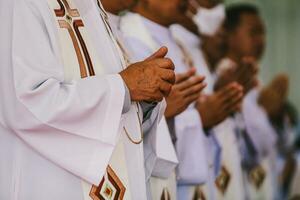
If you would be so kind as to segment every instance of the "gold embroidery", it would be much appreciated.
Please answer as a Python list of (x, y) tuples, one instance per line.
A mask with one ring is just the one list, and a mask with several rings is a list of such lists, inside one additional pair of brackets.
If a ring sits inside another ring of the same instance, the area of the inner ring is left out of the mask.
[(194, 197), (193, 195), (193, 200), (206, 200), (206, 198), (203, 192), (199, 186), (197, 186), (195, 190)]
[(262, 166), (258, 165), (260, 166), (255, 167), (254, 169), (250, 171), (249, 176), (251, 183), (255, 185), (256, 189), (259, 189), (263, 183), (265, 179), (266, 175), (266, 173)]
[(160, 200), (171, 200), (171, 196), (168, 190), (168, 188), (164, 188), (162, 192)]
[(231, 178), (231, 176), (228, 170), (223, 166), (222, 167), (220, 173), (215, 182), (216, 185), (219, 190), (222, 194), (226, 194), (225, 193), (229, 185)]

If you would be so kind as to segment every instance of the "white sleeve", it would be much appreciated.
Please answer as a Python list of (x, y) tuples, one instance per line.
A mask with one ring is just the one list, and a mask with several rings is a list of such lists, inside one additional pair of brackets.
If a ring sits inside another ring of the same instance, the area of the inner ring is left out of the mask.
[(169, 178), (174, 171), (178, 163), (177, 157), (170, 135), (167, 124), (164, 117), (164, 113), (166, 105), (165, 101), (164, 101), (156, 107), (153, 111), (154, 115), (152, 116), (157, 116), (152, 124), (152, 128), (145, 134), (144, 149), (145, 161), (146, 177), (148, 181), (151, 176), (158, 177), (164, 179)]
[(277, 138), (276, 133), (270, 122), (266, 113), (262, 107), (257, 103), (257, 99), (258, 93), (257, 89), (254, 89), (248, 94), (244, 100), (242, 107), (242, 113), (244, 118), (246, 129), (257, 151), (260, 158), (265, 156), (271, 153), (275, 146)]
[(192, 105), (189, 108), (175, 118), (175, 128), (177, 137), (176, 148), (177, 153), (179, 162), (177, 173), (178, 175), (179, 183), (184, 184), (201, 184), (206, 181), (208, 172), (208, 168), (204, 141), (205, 137), (199, 113)]
[(119, 126), (124, 101), (125, 91), (122, 79), (118, 74), (91, 77), (66, 83), (64, 79), (64, 69), (58, 53), (56, 31), (51, 14), (45, 2), (41, 3), (34, 3), (23, 0), (15, 4), (14, 13), (12, 44), (12, 84), (10, 94), (11, 102), (7, 101), (4, 116), (8, 127), (23, 140), (39, 153), (51, 161), (91, 183), (98, 184), (103, 175), (118, 138)]
[[(167, 125), (164, 118), (161, 120), (164, 115), (166, 105), (165, 101), (160, 104), (154, 108), (150, 118), (144, 122), (143, 127), (148, 131), (145, 133), (144, 148), (145, 164), (146, 174), (146, 178), (149, 179), (151, 175), (156, 177), (163, 178), (168, 178), (174, 170), (178, 162), (176, 154)], [(132, 37), (128, 37), (124, 37), (126, 43), (129, 47), (131, 51), (132, 55), (132, 61), (138, 61), (143, 60), (149, 56), (154, 52), (144, 43), (140, 40)]]

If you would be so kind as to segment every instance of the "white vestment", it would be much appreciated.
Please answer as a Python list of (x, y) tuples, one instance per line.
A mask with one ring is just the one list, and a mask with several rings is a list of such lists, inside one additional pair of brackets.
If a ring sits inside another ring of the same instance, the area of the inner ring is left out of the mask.
[[(248, 93), (244, 99), (242, 106), (242, 115), (247, 133), (257, 153), (257, 158), (259, 163), (258, 167), (262, 168), (262, 174), (264, 174), (263, 183), (259, 187), (253, 183), (253, 179), (251, 182), (249, 176), (249, 172), (243, 170), (244, 176), (244, 181), (247, 193), (247, 198), (252, 200), (253, 199), (274, 199), (274, 195), (276, 194), (277, 183), (276, 172), (276, 152), (275, 147), (277, 138), (276, 137), (276, 133), (270, 122), (266, 113), (261, 106), (259, 106), (257, 102), (259, 93), (259, 88), (254, 88)], [(217, 74), (222, 73), (222, 71), (236, 66), (235, 62), (228, 58), (224, 58), (219, 64), (217, 70)]]
[[(129, 107), (129, 111), (123, 114), (126, 92), (122, 78), (118, 74), (124, 66), (124, 61), (119, 49), (109, 32), (96, 0), (48, 0), (0, 0), (1, 17), (8, 19), (2, 26), (1, 33), (0, 61), (1, 65), (0, 83), (0, 159), (6, 162), (0, 165), (0, 199), (42, 200), (65, 199), (79, 200), (97, 199), (101, 196), (105, 199), (111, 199), (115, 197), (138, 200), (146, 199), (146, 191), (143, 147), (143, 143), (133, 144), (129, 137), (136, 142), (141, 138), (141, 134), (138, 111), (140, 107), (134, 103)], [(157, 123), (160, 117), (158, 115), (153, 123)]]
[[(235, 124), (233, 120), (229, 118), (215, 127), (210, 131), (210, 134), (214, 134), (216, 138), (222, 149), (221, 156), (221, 161), (216, 160), (214, 163), (216, 166), (212, 170), (208, 183), (203, 186), (204, 194), (209, 199), (243, 199), (244, 195), (244, 189), (242, 183), (242, 173), (240, 165), (240, 157), (239, 152), (238, 145), (235, 133)], [(176, 38), (184, 47), (188, 51), (190, 56), (193, 58), (194, 64), (197, 69), (199, 73), (205, 75), (208, 86), (205, 90), (205, 93), (209, 95), (213, 93), (213, 89), (215, 78), (213, 74), (211, 73), (203, 52), (201, 49), (201, 43), (200, 38), (187, 30), (181, 26), (177, 25), (172, 27), (173, 33)], [(220, 186), (222, 180), (223, 181), (224, 187)], [(220, 176), (216, 178), (216, 173)], [(217, 171), (219, 167), (221, 171)], [(209, 146), (207, 150), (208, 152), (210, 147)], [(215, 183), (215, 178), (217, 181)]]
[(300, 196), (300, 190), (299, 192), (300, 182), (300, 155), (298, 151), (296, 158), (297, 165), (296, 168), (294, 176), (292, 181), (291, 188), (288, 195), (290, 195), (287, 197), (291, 198), (296, 196)]
[[(149, 133), (146, 133), (144, 143), (145, 168), (146, 170), (146, 180), (151, 181), (148, 184), (148, 199), (159, 199), (165, 193), (171, 197), (171, 199), (176, 199), (176, 180), (173, 172), (178, 162), (178, 160), (172, 143), (166, 122), (164, 117), (159, 124), (157, 130), (153, 131)], [(126, 41), (120, 28), (121, 24), (121, 18), (113, 14), (109, 14), (109, 19), (111, 23), (113, 31), (116, 33), (119, 43), (122, 47), (128, 57), (128, 60), (130, 61), (136, 60), (136, 61), (146, 58), (135, 54), (130, 45)], [(159, 112), (162, 112), (158, 115), (162, 116), (165, 109), (160, 109)], [(151, 114), (150, 120), (154, 120), (152, 118), (158, 114)]]
[[(205, 137), (202, 131), (201, 119), (200, 118), (197, 110), (192, 106), (175, 118), (175, 130), (177, 138), (176, 145), (176, 149), (179, 160), (177, 175), (178, 184), (200, 184), (206, 181), (207, 172), (206, 155), (205, 157), (203, 138)], [(175, 69), (176, 73), (188, 71), (188, 67), (184, 61), (183, 54), (172, 37), (171, 33), (168, 28), (159, 25), (137, 14), (129, 13), (122, 19), (121, 25), (124, 29), (124, 33), (127, 40), (133, 47), (140, 56), (145, 56), (145, 53), (152, 53), (160, 46), (166, 46), (169, 50), (167, 57), (171, 58), (175, 65)], [(178, 199), (182, 199), (180, 194), (178, 194)]]

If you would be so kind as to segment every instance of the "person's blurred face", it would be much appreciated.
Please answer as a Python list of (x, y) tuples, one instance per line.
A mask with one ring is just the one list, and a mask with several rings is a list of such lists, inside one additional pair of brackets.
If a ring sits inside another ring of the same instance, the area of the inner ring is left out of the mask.
[(229, 41), (230, 43), (230, 47), (235, 53), (241, 57), (248, 56), (252, 56), (259, 60), (262, 56), (264, 52), (265, 46), (265, 28), (263, 23), (261, 19), (258, 15), (252, 14), (243, 14), (241, 17), (239, 26), (231, 33), (229, 33), (230, 37)]
[(116, 14), (119, 12), (129, 9), (138, 2), (136, 1), (138, 0), (101, 0), (101, 2), (106, 10), (109, 12)]
[(175, 23), (178, 15), (185, 15), (186, 11), (188, 7), (188, 0), (148, 0), (147, 3), (147, 8), (148, 12), (152, 12), (155, 13), (156, 16), (169, 25)]

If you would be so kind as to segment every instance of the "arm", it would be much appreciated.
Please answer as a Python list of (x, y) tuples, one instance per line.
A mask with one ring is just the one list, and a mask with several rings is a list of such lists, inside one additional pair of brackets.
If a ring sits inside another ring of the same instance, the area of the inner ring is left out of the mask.
[[(2, 114), (8, 128), (36, 151), (59, 166), (92, 183), (97, 184), (103, 175), (115, 145), (125, 96), (123, 81), (119, 75), (105, 75), (67, 82), (64, 79), (64, 72), (59, 50), (58, 40), (51, 15), (45, 2), (35, 3), (27, 1), (20, 1), (15, 5), (12, 41), (12, 74), (7, 74), (12, 79), (4, 96), (10, 96), (4, 102), (4, 106)], [(100, 154), (102, 159), (96, 159)]]
[(252, 142), (260, 157), (261, 158), (271, 153), (275, 145), (276, 141), (276, 133), (274, 129), (268, 119), (267, 115), (263, 109), (258, 105), (257, 100), (257, 96), (258, 92), (255, 88), (246, 96), (242, 106), (242, 113), (245, 121), (246, 129)]

